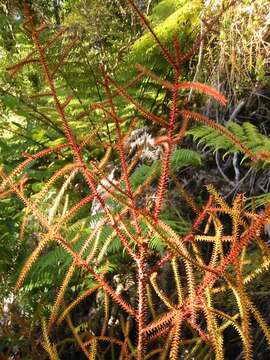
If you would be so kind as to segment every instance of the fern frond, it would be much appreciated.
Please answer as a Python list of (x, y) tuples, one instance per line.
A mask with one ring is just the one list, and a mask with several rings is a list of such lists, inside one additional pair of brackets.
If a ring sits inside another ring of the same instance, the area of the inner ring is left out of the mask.
[(196, 303), (197, 305), (196, 297), (196, 293), (195, 289), (196, 285), (193, 270), (191, 264), (186, 260), (184, 258), (184, 265), (186, 274), (187, 282), (188, 292), (190, 303), (191, 318), (191, 322), (196, 323)]
[(270, 266), (270, 258), (268, 258), (261, 263), (257, 268), (244, 278), (244, 284), (247, 284), (254, 280), (257, 276), (259, 276), (268, 270), (269, 270)]
[(153, 288), (158, 296), (169, 309), (172, 309), (173, 307), (173, 306), (171, 302), (164, 293), (164, 291), (160, 289), (157, 283), (156, 276), (157, 278), (157, 273), (153, 273), (150, 278), (151, 286), (152, 284)]
[(175, 360), (179, 359), (179, 355), (178, 357), (179, 352), (179, 348), (181, 336), (182, 315), (181, 312), (181, 311), (178, 311), (175, 316), (174, 319), (174, 325), (171, 331), (172, 331), (172, 338), (170, 354), (170, 360)]
[(254, 317), (261, 328), (264, 334), (269, 346), (270, 346), (270, 329), (268, 325), (259, 311), (253, 302), (248, 298), (246, 294), (245, 295), (245, 299), (247, 306)]
[(15, 290), (15, 292), (19, 290), (23, 283), (32, 266), (40, 255), (43, 250), (51, 240), (52, 238), (52, 233), (47, 233), (49, 234), (45, 234), (37, 246), (29, 257), (24, 265), (22, 270), (16, 283)]
[(51, 344), (48, 334), (47, 327), (45, 321), (45, 319), (42, 319), (42, 325), (43, 337), (44, 341), (43, 346), (47, 353), (48, 353), (50, 360), (60, 360), (57, 353), (56, 348), (55, 346)]
[(217, 360), (223, 360), (224, 358), (223, 345), (223, 338), (219, 328), (214, 314), (211, 312), (206, 304), (203, 305), (203, 310), (205, 314), (206, 317), (207, 327), (210, 337), (211, 342), (213, 346), (215, 352), (215, 356)]
[[(54, 218), (60, 203), (67, 189), (71, 182), (74, 178), (76, 176), (77, 170), (73, 170), (62, 186), (55, 199), (54, 202), (53, 206), (49, 209), (48, 214), (48, 220), (49, 224), (51, 224)], [(44, 193), (45, 195), (45, 191), (43, 188), (43, 194), (41, 195), (39, 197), (41, 199)], [(49, 182), (51, 186), (51, 179)], [(46, 187), (46, 191), (48, 189), (47, 185)], [(63, 174), (57, 176), (57, 177), (62, 175)]]
[(214, 98), (221, 104), (224, 106), (227, 104), (227, 101), (223, 95), (213, 88), (212, 87), (205, 84), (194, 82), (186, 82), (180, 83), (175, 85), (168, 81), (162, 79), (151, 71), (152, 70), (147, 69), (141, 65), (136, 63), (135, 67), (140, 71), (151, 77), (154, 80), (164, 87), (172, 91), (174, 91), (174, 90), (176, 86), (177, 90), (193, 89), (208, 95)]
[(91, 342), (90, 354), (89, 355), (89, 360), (94, 360), (96, 359), (97, 351), (97, 339), (93, 339)]
[[(227, 129), (235, 136), (240, 140), (242, 144), (252, 152), (256, 158), (256, 164), (259, 159), (263, 161), (269, 159), (270, 142), (269, 138), (261, 133), (256, 126), (248, 122), (245, 122), (241, 125), (231, 121), (227, 125)], [(215, 151), (219, 149), (226, 151), (225, 155), (228, 154), (233, 153), (241, 149), (224, 134), (220, 132), (217, 128), (214, 128), (210, 125), (204, 125), (195, 127), (187, 131), (187, 135), (193, 136), (194, 140), (205, 144), (205, 147), (212, 147)], [(264, 157), (264, 151), (266, 155), (264, 159)], [(242, 161), (246, 158), (244, 157)], [(262, 166), (266, 165), (264, 163)]]
[(230, 208), (226, 202), (223, 198), (217, 191), (214, 187), (214, 186), (210, 184), (208, 185), (207, 186), (207, 191), (212, 195), (214, 199), (220, 206), (222, 210), (222, 211), (226, 211), (226, 212), (230, 213)]
[(198, 113), (190, 111), (184, 110), (182, 110), (178, 113), (183, 116), (194, 120), (201, 123), (205, 124), (214, 129), (224, 136), (231, 142), (236, 146), (236, 148), (243, 152), (243, 153), (253, 161), (257, 162), (257, 158), (255, 154), (247, 147), (241, 142), (239, 138), (222, 126), (209, 119), (208, 117)]
[(178, 304), (181, 305), (183, 301), (183, 290), (182, 288), (180, 275), (178, 270), (178, 266), (177, 259), (178, 258), (174, 257), (171, 262), (174, 275), (175, 282), (177, 291), (178, 300)]
[(75, 262), (73, 262), (64, 278), (59, 291), (57, 295), (56, 301), (55, 301), (53, 306), (48, 324), (48, 329), (50, 330), (52, 325), (55, 321), (60, 308), (63, 303), (63, 300), (66, 290), (71, 279), (75, 270), (76, 266)]
[(246, 306), (244, 293), (243, 292), (241, 284), (239, 284), (239, 278), (238, 281), (237, 287), (235, 286), (232, 287), (234, 293), (236, 298), (241, 318), (242, 338), (242, 339), (244, 346), (245, 359), (250, 360), (252, 359), (252, 339), (250, 334), (249, 317), (249, 312)]
[(8, 183), (9, 183), (11, 187), (13, 184), (13, 179), (18, 175), (29, 165), (34, 161), (43, 157), (46, 155), (56, 152), (69, 146), (67, 145), (69, 144), (60, 144), (60, 145), (50, 148), (41, 151), (35, 154), (31, 155), (27, 155), (27, 159), (22, 162), (17, 168), (13, 170), (11, 174), (6, 177), (5, 178), (0, 187), (0, 192), (4, 191), (4, 190)]
[(149, 336), (159, 331), (162, 331), (170, 325), (174, 318), (176, 310), (172, 309), (164, 315), (163, 315), (158, 319), (152, 322), (146, 326), (143, 330), (143, 332), (147, 334), (147, 336)]

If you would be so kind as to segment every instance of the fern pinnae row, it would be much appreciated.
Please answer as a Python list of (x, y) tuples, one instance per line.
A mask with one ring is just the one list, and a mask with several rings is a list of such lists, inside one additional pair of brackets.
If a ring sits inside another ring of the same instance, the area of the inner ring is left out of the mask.
[(114, 300), (116, 302), (128, 313), (132, 316), (135, 316), (135, 311), (131, 305), (130, 305), (118, 294), (116, 292), (107, 282), (101, 275), (97, 274), (94, 270), (85, 260), (81, 259), (78, 255), (71, 247), (63, 238), (61, 235), (57, 235), (59, 236), (55, 236), (55, 238), (59, 244), (61, 246), (69, 253), (76, 262), (76, 266), (82, 267), (86, 269), (95, 279), (96, 281), (102, 285), (104, 289)]
[(168, 141), (168, 145), (165, 151), (162, 161), (162, 171), (159, 179), (157, 192), (156, 197), (154, 213), (154, 217), (157, 222), (161, 208), (163, 202), (167, 184), (169, 175), (170, 167), (170, 160), (172, 152), (173, 142), (173, 136), (175, 128), (176, 119), (178, 112), (177, 103), (178, 97), (178, 93), (175, 85), (179, 78), (179, 72), (177, 69), (174, 73), (174, 88), (172, 92), (172, 105), (170, 111), (169, 122), (169, 126), (167, 135)]
[(56, 349), (51, 343), (48, 333), (47, 326), (45, 322), (45, 320), (43, 317), (42, 322), (42, 331), (43, 335), (44, 343), (42, 344), (47, 353), (48, 353), (50, 360), (60, 360), (57, 353)]
[(173, 336), (172, 337), (171, 349), (170, 354), (170, 360), (175, 360), (179, 359), (179, 351), (181, 336), (181, 329), (183, 318), (182, 319), (182, 314), (178, 311), (175, 316), (174, 321), (174, 325), (171, 331), (172, 331)]
[(190, 303), (191, 319), (192, 324), (193, 323), (196, 323), (196, 317), (197, 313), (196, 309), (197, 305), (196, 293), (195, 289), (196, 285), (193, 270), (191, 265), (185, 258), (183, 261), (185, 269), (187, 281), (188, 294), (188, 298)]
[(160, 117), (148, 111), (141, 105), (130, 95), (128, 93), (124, 88), (119, 85), (110, 77), (108, 77), (110, 81), (116, 88), (119, 94), (127, 101), (131, 103), (135, 106), (137, 110), (141, 112), (147, 119), (152, 121), (158, 124), (164, 126), (162, 127), (168, 128), (169, 124), (168, 124), (166, 119)]
[(96, 358), (97, 352), (97, 348), (98, 342), (96, 338), (97, 337), (93, 338), (93, 339), (90, 344), (91, 345), (90, 350), (89, 356), (88, 359), (91, 360), (95, 360)]
[(3, 191), (8, 183), (13, 184), (13, 178), (23, 171), (23, 170), (35, 160), (39, 159), (44, 156), (54, 152), (61, 149), (65, 148), (69, 146), (68, 144), (61, 144), (57, 146), (55, 146), (55, 147), (42, 150), (39, 152), (29, 156), (29, 158), (28, 158), (22, 162), (19, 166), (12, 171), (12, 173), (5, 178), (0, 187), (0, 191)]
[[(95, 277), (97, 281), (101, 283), (106, 291), (111, 295), (113, 299), (123, 307), (129, 314), (134, 315), (135, 313), (132, 307), (128, 304), (117, 294), (115, 292), (100, 275), (96, 274), (94, 270), (84, 261), (78, 258), (78, 254), (76, 254), (69, 244), (64, 240), (62, 236), (55, 233), (53, 228), (51, 228), (47, 221), (39, 211), (32, 205), (18, 189), (15, 189), (15, 191), (22, 200), (31, 210), (37, 217), (41, 223), (45, 228), (49, 230), (49, 233), (45, 235), (45, 239), (49, 239), (47, 240), (44, 245), (48, 242), (53, 230), (53, 235), (56, 241), (76, 260), (76, 264), (85, 268)], [(41, 242), (42, 245), (38, 246), (24, 268), (17, 282), (16, 289), (18, 289), (21, 285), (30, 269), (30, 268), (35, 261), (40, 252), (43, 248), (43, 242)]]
[(146, 68), (139, 64), (136, 64), (135, 67), (140, 71), (151, 77), (154, 80), (167, 89), (171, 90), (169, 91), (174, 91), (175, 87), (179, 90), (192, 89), (197, 90), (214, 98), (222, 105), (225, 106), (227, 103), (227, 101), (223, 95), (212, 87), (205, 84), (200, 83), (196, 82), (186, 82), (175, 84), (172, 83), (166, 80), (161, 79), (161, 78), (150, 70)]
[(243, 287), (242, 278), (238, 272), (237, 277), (237, 286), (232, 284), (231, 285), (234, 294), (237, 302), (241, 319), (241, 326), (243, 337), (243, 343), (244, 347), (245, 359), (250, 360), (252, 359), (252, 340), (250, 332), (249, 317), (249, 310), (246, 305), (245, 300), (245, 291)]
[(262, 262), (262, 264), (252, 272), (246, 276), (245, 276), (244, 280), (244, 284), (247, 284), (252, 281), (258, 276), (259, 276), (269, 269), (270, 267), (270, 258), (268, 258)]
[(137, 267), (138, 287), (137, 294), (138, 298), (137, 315), (136, 319), (137, 321), (138, 336), (137, 357), (138, 360), (142, 360), (145, 358), (147, 341), (146, 335), (143, 331), (146, 322), (147, 302), (146, 287), (147, 283), (146, 274), (146, 259), (147, 255), (146, 248), (145, 244), (140, 244), (139, 247), (139, 255), (136, 262)]
[[(216, 240), (216, 236), (206, 235), (195, 235), (194, 238), (195, 241), (204, 242), (202, 241), (210, 242), (214, 243)], [(232, 236), (228, 235), (230, 236), (222, 236), (221, 239), (222, 242), (231, 242), (233, 241)]]
[(176, 85), (178, 90), (185, 89), (193, 89), (208, 95), (212, 97), (221, 104), (221, 105), (226, 106), (228, 101), (226, 99), (222, 94), (212, 87), (208, 85), (196, 82), (184, 82)]
[(251, 301), (247, 295), (248, 294), (245, 294), (245, 298), (246, 304), (252, 314), (256, 320), (258, 324), (261, 328), (264, 334), (268, 344), (270, 347), (270, 329), (268, 325), (263, 317), (257, 308), (255, 304)]
[(14, 291), (17, 292), (22, 286), (22, 285), (32, 266), (36, 261), (39, 256), (46, 246), (51, 240), (51, 234), (50, 233), (46, 234), (45, 234), (37, 246), (29, 257), (24, 265), (22, 270), (17, 280)]
[(150, 278), (150, 282), (153, 288), (158, 296), (169, 309), (175, 308), (171, 302), (165, 294), (163, 290), (159, 288), (158, 284), (157, 283), (157, 274), (156, 272), (152, 274), (151, 274)]
[(58, 60), (58, 61), (54, 66), (51, 71), (52, 77), (52, 79), (63, 64), (65, 60), (69, 55), (71, 50), (75, 47), (76, 43), (78, 43), (80, 37), (76, 36), (75, 37), (69, 44), (67, 44), (65, 49), (64, 49), (62, 54)]
[[(54, 201), (54, 202), (53, 206), (49, 209), (48, 214), (48, 220), (49, 224), (51, 224), (55, 216), (60, 203), (67, 189), (71, 182), (74, 178), (75, 177), (78, 170), (73, 168), (73, 166), (71, 166), (71, 170), (72, 170), (69, 176), (65, 181), (57, 195)], [(56, 181), (57, 178), (62, 175), (62, 171), (60, 176), (60, 174), (54, 174), (54, 179), (51, 178), (45, 187), (46, 191), (47, 191), (49, 183), (51, 187), (52, 182)], [(42, 194), (38, 196), (40, 198), (39, 199), (43, 197), (43, 193), (45, 196), (45, 192), (44, 188), (41, 192)], [(65, 169), (68, 167), (64, 167), (65, 171), (70, 169)]]
[(231, 141), (235, 144), (235, 146), (251, 159), (251, 160), (255, 162), (257, 161), (257, 157), (232, 133), (222, 126), (213, 121), (206, 116), (199, 113), (194, 112), (186, 110), (180, 110), (179, 114), (185, 117), (187, 117), (199, 122), (203, 123), (209, 126), (214, 129), (218, 130), (219, 133), (221, 133)]
[(224, 358), (223, 345), (223, 338), (221, 333), (218, 327), (216, 319), (214, 313), (211, 312), (205, 302), (203, 302), (203, 311), (205, 314), (207, 324), (208, 332), (210, 336), (210, 340), (213, 346), (215, 352), (216, 360), (223, 360)]
[(76, 263), (77, 262), (73, 261), (68, 270), (61, 285), (55, 301), (51, 312), (50, 317), (48, 324), (48, 330), (50, 333), (51, 327), (56, 320), (58, 313), (60, 308), (63, 303), (64, 296), (69, 283), (74, 273), (76, 267)]
[(174, 275), (175, 282), (177, 291), (178, 303), (180, 305), (182, 304), (183, 300), (183, 291), (181, 283), (181, 280), (178, 267), (177, 258), (178, 257), (173, 257), (172, 261), (171, 262)]
[(106, 333), (107, 327), (109, 322), (110, 310), (110, 300), (109, 296), (105, 291), (104, 293), (104, 321), (101, 332), (101, 336), (104, 336)]

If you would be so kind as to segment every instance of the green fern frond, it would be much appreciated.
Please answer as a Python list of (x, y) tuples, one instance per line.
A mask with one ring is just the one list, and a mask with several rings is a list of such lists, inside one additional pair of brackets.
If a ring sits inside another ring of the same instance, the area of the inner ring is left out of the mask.
[[(176, 169), (187, 166), (199, 166), (202, 164), (202, 160), (200, 154), (196, 151), (189, 149), (182, 148), (174, 151), (171, 158), (170, 163), (170, 171), (173, 173)], [(157, 179), (161, 172), (161, 160), (155, 160), (152, 165), (146, 165), (144, 164), (139, 167), (134, 172), (130, 177), (132, 186), (136, 189), (140, 185), (147, 179), (154, 174)]]
[[(227, 129), (233, 133), (249, 150), (256, 155), (258, 155), (262, 152), (270, 152), (270, 139), (266, 136), (261, 133), (256, 126), (248, 122), (245, 122), (241, 125), (231, 121), (227, 125)], [(215, 152), (218, 150), (222, 150), (226, 152), (224, 156), (239, 151), (239, 149), (223, 135), (215, 129), (214, 129), (206, 125), (195, 127), (187, 131), (187, 135), (191, 135), (193, 137), (194, 141), (200, 144), (204, 144), (204, 148), (211, 148)], [(264, 162), (263, 166), (267, 165)], [(244, 157), (242, 161), (246, 158)]]

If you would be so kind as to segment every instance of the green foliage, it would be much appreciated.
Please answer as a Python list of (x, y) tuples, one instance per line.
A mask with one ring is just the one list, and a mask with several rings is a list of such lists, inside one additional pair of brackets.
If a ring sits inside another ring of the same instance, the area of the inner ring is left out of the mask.
[[(171, 158), (170, 163), (170, 172), (174, 173), (180, 168), (187, 166), (197, 166), (201, 165), (201, 157), (199, 153), (193, 150), (181, 148), (174, 151)], [(148, 165), (144, 164), (139, 167), (131, 176), (131, 183), (135, 189), (140, 185), (142, 185), (146, 179), (153, 175), (155, 179), (159, 178), (162, 168), (162, 164), (160, 160), (156, 160), (158, 161), (154, 161), (152, 165)]]
[(150, 17), (151, 22), (154, 26), (160, 24), (177, 10), (185, 4), (185, 1), (169, 0), (162, 0), (154, 7)]
[[(270, 345), (270, 329), (248, 293), (248, 284), (270, 268), (269, 251), (260, 235), (269, 222), (270, 210), (269, 205), (259, 214), (254, 210), (246, 212), (243, 194), (238, 194), (230, 205), (210, 184), (208, 202), (198, 204), (186, 179), (202, 165), (202, 155), (189, 147), (188, 135), (214, 150), (222, 149), (227, 154), (239, 151), (234, 144), (241, 144), (245, 156), (249, 156), (258, 167), (258, 157), (251, 157), (269, 151), (269, 140), (249, 123), (229, 123), (228, 128), (235, 137), (209, 119), (191, 111), (179, 111), (181, 58), (179, 48), (185, 52), (197, 29), (198, 15), (202, 8), (202, 1), (180, 1), (164, 0), (158, 3), (151, 14), (158, 42), (148, 32), (134, 42), (139, 35), (136, 22), (134, 27), (128, 24), (133, 15), (124, 3), (112, 0), (102, 3), (91, 0), (64, 2), (64, 23), (70, 27), (55, 43), (49, 41), (54, 29), (37, 30), (41, 1), (30, 9), (35, 15), (31, 18), (24, 0), (27, 23), (14, 31), (24, 45), (18, 52), (18, 58), (23, 58), (29, 51), (30, 40), (34, 43), (38, 64), (9, 67), (10, 78), (1, 79), (5, 86), (1, 90), (1, 108), (5, 116), (2, 121), (1, 186), (0, 227), (4, 234), (0, 238), (0, 268), (8, 270), (7, 292), (16, 284), (20, 305), (30, 313), (35, 313), (34, 319), (42, 319), (43, 346), (51, 358), (74, 353), (73, 343), (90, 359), (97, 350), (100, 357), (121, 358), (135, 357), (139, 360), (154, 358), (159, 354), (174, 360), (187, 355), (183, 344), (195, 358), (204, 359), (204, 351), (220, 360), (225, 358), (227, 347), (225, 331), (229, 326), (236, 330), (246, 359), (251, 359), (253, 353), (250, 318), (252, 314)], [(132, 130), (140, 127), (147, 120), (151, 125), (152, 147), (164, 147), (159, 159), (138, 167), (140, 151), (131, 160), (126, 150), (126, 141)], [(145, 72), (144, 80), (124, 88), (131, 74), (125, 70), (137, 61), (157, 72), (153, 79)], [(222, 105), (226, 104), (223, 96), (213, 89), (197, 82), (186, 82), (183, 88), (198, 90), (206, 95), (213, 95)], [(20, 235), (19, 228), (23, 212), (11, 193), (16, 195), (26, 208)], [(209, 125), (187, 130), (190, 118)], [(148, 22), (133, 2), (129, 2), (145, 26)], [(66, 326), (61, 334), (51, 327), (64, 321)], [(253, 246), (260, 260), (251, 268)], [(121, 39), (119, 28), (128, 29), (129, 39)], [(90, 215), (96, 201), (100, 207), (96, 215)], [(72, 52), (63, 60), (61, 59), (70, 43)], [(170, 56), (161, 56), (163, 43)], [(7, 66), (10, 53), (6, 48), (4, 61)], [(222, 303), (224, 293), (230, 293), (228, 302)], [(174, 35), (180, 35), (180, 45), (172, 40)], [(24, 30), (31, 35), (31, 39), (22, 35)], [(125, 55), (125, 62), (118, 58), (119, 53)], [(97, 71), (98, 63), (102, 63), (101, 74)], [(54, 16), (47, 8), (47, 18)], [(53, 147), (67, 142), (67, 147)], [(112, 169), (118, 174), (111, 179)], [(18, 160), (21, 151), (25, 159)], [(54, 74), (55, 64), (60, 66)], [(116, 82), (112, 74), (121, 81)], [(37, 153), (45, 148), (45, 153)]]
[[(231, 131), (235, 135), (236, 135), (241, 142), (242, 143), (255, 154), (265, 153), (270, 152), (270, 141), (268, 136), (264, 135), (260, 132), (256, 126), (248, 122), (245, 122), (241, 125), (234, 122), (229, 122), (227, 125), (227, 129)], [(205, 126), (198, 126), (191, 129), (186, 133), (193, 137), (194, 141), (200, 144), (204, 144), (203, 149), (211, 148), (215, 151), (220, 150), (224, 150), (225, 152), (224, 157), (229, 154), (239, 151), (234, 144), (233, 144), (226, 138), (216, 130), (209, 126), (203, 125)], [(262, 164), (263, 166), (267, 166), (269, 162)], [(242, 161), (243, 161), (247, 158), (245, 156)]]
[[(180, 41), (182, 45), (182, 51), (184, 52), (188, 49), (190, 44), (197, 35), (194, 30), (198, 24), (199, 14), (202, 9), (202, 1), (185, 1), (163, 0), (155, 7), (154, 7), (152, 15), (154, 25), (153, 29), (160, 40), (163, 44), (170, 48), (174, 37), (177, 37)], [(166, 61), (160, 55), (160, 50), (150, 33), (146, 33), (136, 41), (132, 47), (128, 62), (129, 66), (132, 64), (139, 63), (150, 66), (157, 66), (159, 71), (162, 72), (167, 69)]]

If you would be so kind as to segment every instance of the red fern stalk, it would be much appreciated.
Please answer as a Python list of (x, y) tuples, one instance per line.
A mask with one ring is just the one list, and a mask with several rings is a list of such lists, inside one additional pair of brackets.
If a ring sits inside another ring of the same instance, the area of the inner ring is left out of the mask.
[[(167, 136), (168, 140), (168, 146), (165, 151), (164, 157), (162, 163), (162, 172), (159, 181), (157, 193), (156, 197), (154, 213), (154, 217), (157, 222), (157, 218), (158, 219), (164, 198), (165, 193), (168, 180), (169, 172), (170, 160), (172, 151), (173, 141), (173, 136), (175, 124), (177, 113), (177, 98), (178, 94), (177, 87), (175, 86), (172, 93), (172, 108), (170, 114), (168, 134)], [(179, 75), (178, 70), (175, 74), (175, 83), (177, 82)]]

